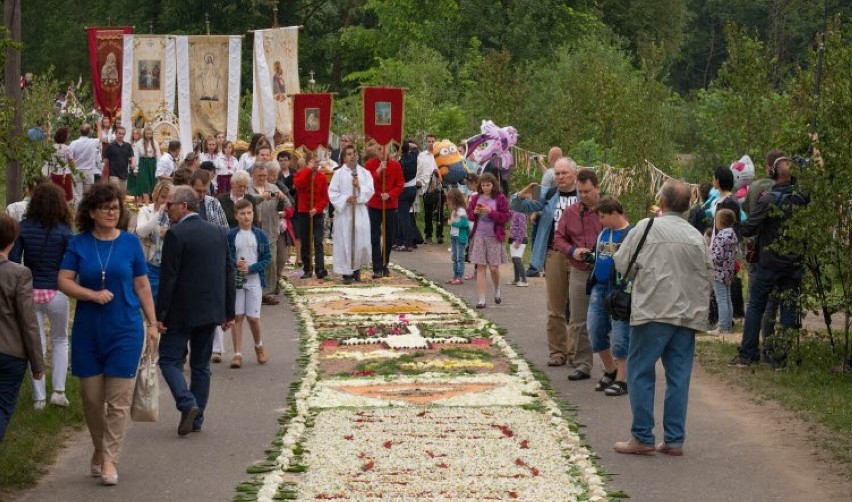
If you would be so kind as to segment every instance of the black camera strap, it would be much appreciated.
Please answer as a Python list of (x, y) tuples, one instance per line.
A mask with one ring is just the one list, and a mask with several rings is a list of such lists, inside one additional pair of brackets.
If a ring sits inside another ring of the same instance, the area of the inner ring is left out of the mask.
[(631, 271), (634, 265), (638, 255), (645, 242), (649, 232), (654, 222), (654, 218), (650, 218), (648, 223), (645, 228), (642, 235), (637, 247), (634, 252), (631, 258), (626, 271), (624, 275), (624, 279), (629, 280)]

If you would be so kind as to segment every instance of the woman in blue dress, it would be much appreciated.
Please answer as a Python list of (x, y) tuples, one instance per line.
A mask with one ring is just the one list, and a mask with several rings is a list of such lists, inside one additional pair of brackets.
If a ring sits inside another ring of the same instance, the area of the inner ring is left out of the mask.
[(144, 334), (140, 306), (144, 313), (148, 329), (148, 350), (156, 354), (158, 338), (154, 306), (142, 247), (137, 237), (117, 228), (125, 210), (122, 192), (113, 184), (97, 183), (85, 194), (77, 210), (76, 222), (81, 233), (70, 242), (60, 268), (58, 284), (62, 292), (77, 300), (72, 335), (72, 373), (80, 379), (85, 419), (95, 447), (90, 466), (92, 476), (99, 476), (104, 485), (116, 485), (118, 480), (116, 465), (123, 446), (133, 394), (136, 372), (143, 347)]

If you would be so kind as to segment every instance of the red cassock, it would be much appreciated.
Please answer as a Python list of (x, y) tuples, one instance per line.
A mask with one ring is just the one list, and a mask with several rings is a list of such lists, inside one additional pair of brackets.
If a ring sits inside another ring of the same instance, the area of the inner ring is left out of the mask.
[(366, 162), (364, 167), (370, 172), (373, 179), (375, 194), (367, 203), (368, 207), (376, 209), (382, 209), (382, 200), (380, 194), (383, 192), (389, 193), (390, 197), (384, 204), (385, 209), (395, 209), (398, 207), (399, 197), (403, 190), (404, 182), (401, 166), (397, 161), (391, 159), (387, 160), (387, 168), (383, 171), (381, 175), (377, 174), (381, 161), (379, 158), (375, 157)]

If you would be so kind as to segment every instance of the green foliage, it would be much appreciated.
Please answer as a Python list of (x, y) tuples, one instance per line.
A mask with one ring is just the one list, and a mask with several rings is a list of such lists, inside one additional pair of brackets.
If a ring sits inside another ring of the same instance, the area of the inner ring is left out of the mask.
[[(448, 62), (434, 49), (416, 45), (410, 45), (395, 58), (379, 59), (377, 65), (365, 71), (353, 73), (346, 77), (346, 81), (355, 81), (364, 86), (379, 85), (406, 87), (405, 130), (410, 134), (421, 134), (428, 131), (445, 137), (451, 133), (458, 134), (458, 116), (448, 115), (445, 109), (457, 101), (458, 97), (454, 84), (454, 76), (448, 66)], [(445, 130), (438, 126), (450, 127), (455, 130)], [(360, 123), (360, 113), (358, 119)]]
[(846, 355), (850, 353), (850, 319), (852, 315), (852, 204), (852, 172), (849, 167), (852, 156), (852, 81), (852, 47), (843, 43), (843, 37), (852, 33), (852, 24), (842, 24), (836, 19), (829, 31), (825, 44), (825, 58), (819, 95), (817, 98), (814, 80), (805, 74), (800, 76), (791, 116), (791, 123), (799, 125), (796, 136), (789, 139), (791, 145), (807, 145), (805, 124), (815, 125), (820, 137), (816, 145), (824, 162), (812, 161), (807, 168), (795, 172), (801, 189), (810, 194), (811, 202), (808, 207), (797, 212), (789, 223), (786, 234), (788, 238), (783, 249), (805, 251), (805, 261), (811, 272), (804, 284), (803, 299), (808, 309), (819, 310), (824, 306), (831, 312), (838, 312), (845, 322), (840, 326), (829, 327), (829, 335), (833, 336), (838, 328), (843, 335), (843, 343), (836, 343), (835, 353)]
[(788, 97), (775, 91), (770, 79), (771, 62), (765, 55), (762, 43), (749, 35), (745, 29), (731, 24), (726, 27), (726, 34), (729, 56), (719, 72), (719, 77), (708, 90), (699, 91), (695, 111), (696, 130), (700, 133), (696, 146), (697, 162), (707, 173), (717, 164), (727, 165), (747, 153), (759, 164), (766, 152), (777, 146)]
[(645, 58), (658, 50), (662, 50), (662, 60), (667, 62), (678, 53), (683, 39), (683, 32), (688, 16), (686, 0), (599, 0), (598, 5), (603, 21), (619, 35), (625, 38), (630, 46), (640, 58)]
[(563, 47), (556, 53), (553, 63), (532, 68), (527, 77), (530, 87), (518, 126), (524, 136), (526, 145), (543, 152), (549, 145), (558, 144), (571, 150), (576, 143), (593, 139), (598, 147), (603, 162), (621, 166), (635, 166), (652, 159), (659, 167), (668, 168), (673, 164), (675, 146), (671, 139), (671, 117), (674, 111), (669, 103), (672, 94), (647, 71), (634, 68), (627, 53), (597, 38), (586, 38), (573, 47)]
[[(13, 125), (15, 104), (3, 94), (0, 98), (0, 163), (4, 166), (9, 159), (15, 159), (20, 162), (24, 182), (41, 173), (42, 167), (53, 151), (52, 138), (46, 137), (44, 142), (34, 142), (25, 135), (19, 136), (13, 134)], [(54, 130), (59, 116), (59, 109), (55, 106), (54, 99), (61, 85), (53, 77), (53, 69), (49, 68), (45, 74), (36, 76), (32, 86), (23, 91), (23, 133), (35, 126), (41, 126), (47, 137)]]
[[(517, 111), (522, 107), (526, 94), (526, 86), (522, 68), (513, 63), (512, 53), (504, 49), (500, 51), (489, 51), (484, 56), (478, 57), (473, 54), (461, 72), (464, 76), (463, 86), (464, 90), (463, 102), (468, 115), (471, 129), (478, 128), (482, 120), (491, 120), (501, 126), (511, 124), (517, 119)], [(470, 52), (475, 51), (479, 42), (475, 40), (471, 40)]]
[(0, 444), (0, 495), (7, 489), (23, 489), (34, 485), (52, 463), (65, 441), (67, 429), (82, 429), (84, 419), (79, 389), (79, 379), (69, 377), (66, 384), (66, 391), (70, 406), (66, 408), (62, 408), (49, 405), (43, 410), (38, 411), (33, 409), (31, 397), (32, 391), (30, 378), (26, 377), (23, 382), (18, 402), (5, 438)]

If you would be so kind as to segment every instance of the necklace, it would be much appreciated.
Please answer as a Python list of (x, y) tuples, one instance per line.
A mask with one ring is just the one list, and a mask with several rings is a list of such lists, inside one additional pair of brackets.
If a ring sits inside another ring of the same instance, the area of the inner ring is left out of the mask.
[(101, 271), (101, 290), (105, 289), (106, 272), (106, 268), (109, 263), (114, 244), (117, 238), (111, 241), (109, 250), (108, 255), (106, 260), (106, 264), (103, 263), (101, 256), (99, 252), (97, 243), (98, 241), (93, 234), (94, 245), (96, 253), (99, 263)]

